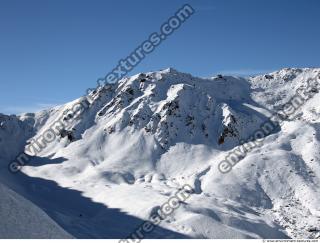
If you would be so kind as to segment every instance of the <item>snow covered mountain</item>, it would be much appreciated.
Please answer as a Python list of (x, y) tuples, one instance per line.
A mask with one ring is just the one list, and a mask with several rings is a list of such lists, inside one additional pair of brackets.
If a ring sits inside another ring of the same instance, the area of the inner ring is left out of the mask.
[[(270, 117), (288, 104), (296, 95), (298, 90), (307, 89), (310, 80), (320, 83), (320, 69), (285, 69), (275, 72), (250, 78), (244, 78), (218, 75), (212, 78), (197, 78), (170, 68), (156, 72), (142, 73), (99, 88), (87, 96), (64, 105), (34, 114), (25, 114), (18, 116), (0, 115), (0, 180), (43, 210), (61, 227), (72, 236), (80, 238), (120, 238), (128, 236), (143, 220), (147, 220), (153, 212), (183, 185), (187, 183), (195, 189), (192, 196), (160, 224), (158, 228), (147, 237), (152, 238), (282, 238), (320, 238), (320, 125), (319, 92), (315, 87), (311, 91), (313, 95), (307, 98), (294, 113), (292, 117), (285, 117), (280, 125), (263, 139), (263, 143), (248, 153), (226, 174), (219, 172), (219, 162), (224, 160), (232, 151), (242, 148), (243, 141), (247, 141)], [(70, 121), (56, 138), (35, 154), (31, 153), (30, 145), (36, 141), (61, 118)], [(23, 148), (31, 156), (31, 160), (22, 168), (22, 173), (12, 174), (7, 171), (8, 165)], [(66, 116), (69, 109), (86, 98), (90, 100), (90, 106), (76, 120)]]

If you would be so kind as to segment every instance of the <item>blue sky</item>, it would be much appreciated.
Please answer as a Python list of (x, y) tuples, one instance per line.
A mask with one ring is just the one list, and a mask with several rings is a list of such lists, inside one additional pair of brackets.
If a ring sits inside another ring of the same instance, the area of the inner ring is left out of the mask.
[(133, 70), (131, 74), (171, 67), (200, 76), (212, 76), (218, 73), (229, 73), (243, 75), (266, 72), (286, 67), (320, 67), (320, 1), (316, 0), (187, 0), (151, 0), (66, 0), (0, 0), (0, 112), (9, 114), (39, 110), (57, 104), (62, 104), (84, 95), (86, 89), (95, 86), (96, 78), (103, 77), (117, 65), (118, 60), (127, 56), (152, 33), (159, 30), (160, 25), (185, 3), (192, 5), (196, 11), (194, 15)]

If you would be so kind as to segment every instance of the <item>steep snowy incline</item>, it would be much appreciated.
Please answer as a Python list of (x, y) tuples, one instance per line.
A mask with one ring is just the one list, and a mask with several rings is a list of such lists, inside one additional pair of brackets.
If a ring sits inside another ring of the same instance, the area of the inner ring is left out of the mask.
[(39, 208), (34, 205), (19, 195), (9, 189), (0, 183), (0, 239), (12, 238), (33, 239), (42, 239), (73, 238), (62, 229)]

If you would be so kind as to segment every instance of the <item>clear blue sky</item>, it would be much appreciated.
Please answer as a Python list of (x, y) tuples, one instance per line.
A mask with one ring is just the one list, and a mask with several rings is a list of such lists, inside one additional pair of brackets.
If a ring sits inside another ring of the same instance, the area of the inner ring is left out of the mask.
[(0, 113), (17, 113), (37, 110), (50, 105), (61, 104), (83, 95), (86, 89), (95, 86), (96, 79), (104, 76), (117, 64), (118, 60), (127, 56), (153, 32), (158, 31), (161, 24), (177, 10), (184, 3), (190, 3), (197, 12), (189, 20), (134, 69), (131, 74), (170, 67), (200, 76), (211, 76), (218, 73), (230, 73), (246, 75), (254, 73), (266, 72), (285, 67), (320, 67), (320, 0), (184, 0), (135, 0), (27, 0), (0, 0)]

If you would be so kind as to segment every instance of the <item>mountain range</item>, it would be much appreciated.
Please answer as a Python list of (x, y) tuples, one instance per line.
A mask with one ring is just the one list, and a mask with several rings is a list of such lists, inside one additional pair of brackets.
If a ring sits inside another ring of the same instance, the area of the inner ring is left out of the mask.
[[(320, 68), (286, 68), (270, 73), (246, 78), (222, 75), (208, 78), (201, 78), (169, 68), (164, 70), (138, 74), (98, 88), (87, 95), (63, 105), (35, 113), (26, 113), (19, 115), (0, 115), (0, 238), (125, 238), (131, 233), (182, 186), (187, 184), (193, 187), (193, 194), (146, 237), (148, 238), (320, 238), (320, 93)], [(31, 145), (38, 141), (60, 118), (69, 120), (52, 141), (46, 142), (38, 152), (31, 153)], [(276, 114), (287, 111), (275, 128), (258, 138), (253, 135)], [(17, 173), (11, 173), (7, 166), (23, 151), (32, 158)], [(90, 99), (89, 107), (75, 119), (69, 119), (66, 114), (75, 104)], [(225, 174), (219, 166), (222, 161), (227, 161), (235, 151), (239, 151), (238, 159)], [(294, 101), (301, 101), (296, 107), (288, 106)], [(319, 86), (309, 87), (311, 81)], [(307, 95), (300, 94), (304, 90), (308, 90)]]

